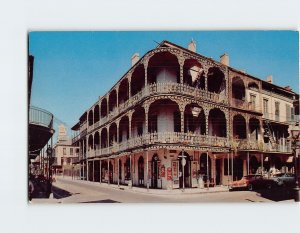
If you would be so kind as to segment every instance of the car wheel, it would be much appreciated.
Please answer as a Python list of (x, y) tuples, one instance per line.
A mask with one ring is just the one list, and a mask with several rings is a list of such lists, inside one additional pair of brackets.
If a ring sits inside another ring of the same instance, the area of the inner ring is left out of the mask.
[(251, 184), (248, 185), (248, 190), (251, 191), (253, 191), (253, 185)]

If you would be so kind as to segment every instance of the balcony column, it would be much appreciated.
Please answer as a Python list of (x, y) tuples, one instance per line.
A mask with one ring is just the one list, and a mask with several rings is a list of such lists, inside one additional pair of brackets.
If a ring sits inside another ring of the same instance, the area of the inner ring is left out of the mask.
[(144, 107), (145, 113), (145, 132), (142, 134), (147, 134), (148, 132), (148, 117), (149, 109), (149, 105), (146, 104), (142, 107)]
[(205, 66), (203, 67), (204, 71), (205, 85), (205, 91), (208, 91), (208, 67)]
[(229, 112), (225, 112), (226, 124), (226, 137), (229, 141), (231, 133), (230, 129), (231, 127), (231, 123), (230, 119)]
[(181, 58), (178, 58), (178, 62), (180, 66), (180, 84), (183, 84), (183, 68), (185, 59), (183, 57), (179, 57)]
[[(109, 142), (109, 135), (110, 137), (109, 132), (109, 126), (111, 125), (109, 125), (105, 128), (107, 128), (107, 146), (108, 150), (109, 150), (110, 145)], [(109, 152), (109, 151), (108, 151), (108, 152)]]
[(132, 177), (133, 179), (132, 174), (132, 154), (130, 154), (130, 174), (131, 188), (133, 184), (133, 182)]
[(131, 72), (128, 77), (128, 99), (132, 98), (131, 97)]
[(209, 114), (209, 109), (205, 108), (204, 107), (205, 121), (205, 126), (206, 124), (205, 128), (206, 132), (205, 133), (208, 137), (209, 131), (209, 124), (208, 120)]
[(246, 122), (246, 139), (248, 140), (252, 139), (250, 137), (250, 132), (249, 121), (249, 117), (250, 116), (246, 115), (246, 120), (245, 118)]
[(147, 59), (144, 60), (144, 65), (145, 79), (145, 88), (147, 86), (148, 82), (148, 75), (147, 77), (148, 71), (147, 73), (148, 68), (148, 64), (149, 60)]
[(99, 177), (100, 175), (99, 180), (101, 185), (102, 181), (102, 175), (101, 171), (102, 163), (101, 165), (102, 161), (102, 160), (99, 161), (100, 165), (100, 169), (99, 167), (100, 172), (99, 172), (100, 174)]
[(263, 153), (261, 153), (261, 175), (263, 175), (263, 171), (264, 169), (263, 165), (264, 157)]
[(131, 127), (132, 121), (132, 117), (133, 111), (131, 111), (128, 113), (129, 123), (129, 139), (131, 139), (132, 132), (130, 131), (132, 131)]
[(178, 103), (177, 101), (178, 107), (179, 105), (180, 115), (180, 119), (181, 125), (180, 123), (181, 128), (180, 132), (183, 133), (184, 133), (184, 116), (185, 104), (181, 103)]
[(86, 180), (89, 181), (89, 162), (87, 159), (86, 166)]
[(117, 105), (117, 112), (119, 112), (119, 89), (120, 85), (119, 83), (116, 87), (117, 99), (116, 103)]
[(109, 159), (107, 159), (107, 162), (108, 166), (107, 164), (108, 170), (108, 184), (110, 184), (110, 168)]
[(120, 177), (119, 176), (120, 172), (120, 168), (119, 164), (120, 166), (119, 161), (119, 157), (117, 160), (117, 167), (118, 165), (117, 174), (117, 184), (119, 188), (120, 182)]
[(92, 176), (93, 183), (95, 181), (94, 177), (95, 179), (94, 173), (95, 175), (95, 160), (93, 160), (93, 167), (92, 174), (93, 178)]
[(116, 120), (117, 130), (117, 138), (116, 142), (119, 147), (119, 124), (120, 120), (118, 119)]

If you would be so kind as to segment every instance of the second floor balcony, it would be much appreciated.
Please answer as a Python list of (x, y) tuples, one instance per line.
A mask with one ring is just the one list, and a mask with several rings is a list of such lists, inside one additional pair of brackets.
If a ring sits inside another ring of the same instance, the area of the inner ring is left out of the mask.
[(146, 146), (152, 146), (150, 145), (160, 144), (188, 146), (197, 147), (197, 146), (210, 147), (219, 147), (226, 148), (229, 146), (228, 139), (223, 137), (209, 136), (204, 135), (187, 133), (173, 132), (165, 132), (161, 133), (150, 133), (139, 136), (123, 141), (119, 143), (113, 143), (111, 147), (99, 148), (99, 145), (95, 148), (88, 151), (88, 157), (101, 156), (108, 155), (130, 150), (137, 148), (142, 148)]

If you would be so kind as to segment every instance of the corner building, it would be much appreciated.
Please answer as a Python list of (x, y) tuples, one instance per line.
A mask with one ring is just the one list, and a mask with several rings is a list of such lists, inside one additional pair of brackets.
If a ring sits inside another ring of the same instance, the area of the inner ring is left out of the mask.
[[(288, 139), (289, 131), (298, 108), (295, 104), (300, 97), (288, 88), (282, 88), (272, 84), (272, 77), (264, 81), (230, 67), (228, 55), (224, 54), (219, 62), (196, 53), (196, 44), (192, 40), (187, 49), (164, 40), (159, 46), (148, 52), (141, 59), (137, 53), (132, 56), (132, 66), (124, 76), (103, 96), (81, 116), (78, 122), (72, 129), (76, 134), (72, 142), (80, 147), (81, 178), (90, 181), (166, 189), (174, 189), (184, 187), (198, 187), (198, 178), (202, 177), (206, 186), (226, 185), (232, 180), (240, 179), (243, 175), (257, 173), (269, 175), (276, 171), (293, 171), (291, 144)], [(182, 155), (186, 162), (182, 164)]]

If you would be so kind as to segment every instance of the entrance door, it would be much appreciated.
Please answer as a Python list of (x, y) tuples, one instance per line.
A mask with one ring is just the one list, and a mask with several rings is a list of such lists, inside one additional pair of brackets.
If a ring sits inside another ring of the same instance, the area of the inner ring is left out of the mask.
[[(184, 155), (185, 155), (186, 163), (184, 167), (184, 172), (183, 174), (182, 158), (179, 158), (179, 187), (182, 188), (183, 188), (183, 178), (184, 180), (184, 184), (185, 188), (187, 188), (191, 187), (191, 160), (189, 155), (185, 152)], [(184, 179), (183, 177), (184, 175)]]
[(138, 184), (139, 186), (143, 186), (144, 184), (144, 158), (141, 156), (138, 161)]
[(220, 159), (216, 159), (216, 185), (220, 185), (221, 183), (221, 161)]
[(159, 155), (155, 154), (152, 159), (152, 171), (151, 184), (152, 182), (151, 186), (154, 188), (158, 188), (158, 169), (159, 171), (158, 166), (158, 156)]

